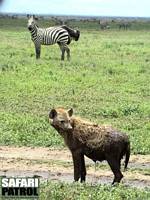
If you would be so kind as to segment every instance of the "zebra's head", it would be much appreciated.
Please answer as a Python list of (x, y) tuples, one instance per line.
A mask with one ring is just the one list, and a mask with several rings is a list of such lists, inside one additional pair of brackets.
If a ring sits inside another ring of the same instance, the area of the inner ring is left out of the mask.
[(28, 16), (28, 25), (27, 26), (30, 31), (34, 29), (35, 25), (36, 27), (35, 16), (33, 14), (32, 16)]

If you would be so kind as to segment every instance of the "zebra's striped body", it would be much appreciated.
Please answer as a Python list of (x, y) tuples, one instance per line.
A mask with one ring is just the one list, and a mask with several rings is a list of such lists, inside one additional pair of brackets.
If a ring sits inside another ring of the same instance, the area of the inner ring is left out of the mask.
[(36, 24), (34, 20), (34, 18), (33, 16), (29, 18), (28, 23), (28, 28), (31, 33), (31, 38), (35, 45), (36, 55), (36, 59), (40, 58), (41, 46), (42, 45), (52, 45), (56, 43), (59, 45), (62, 52), (61, 59), (64, 60), (64, 55), (66, 50), (67, 54), (67, 57), (69, 61), (70, 55), (70, 50), (68, 46), (68, 45), (71, 41), (71, 38), (75, 38), (76, 42), (78, 40), (79, 36), (79, 31), (75, 31), (66, 26), (62, 27), (55, 27), (43, 28), (39, 28)]
[(52, 45), (56, 43), (62, 43), (67, 44), (70, 36), (69, 35), (67, 31), (60, 27), (52, 27), (44, 29), (38, 28), (37, 30), (37, 34), (33, 35), (32, 34), (32, 39), (34, 43), (37, 39), (39, 41), (41, 45)]

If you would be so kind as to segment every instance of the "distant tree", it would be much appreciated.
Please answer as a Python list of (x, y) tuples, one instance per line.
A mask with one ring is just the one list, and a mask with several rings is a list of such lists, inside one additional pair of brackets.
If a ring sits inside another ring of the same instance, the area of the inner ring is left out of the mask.
[(68, 25), (68, 21), (66, 20), (59, 20), (59, 25)]

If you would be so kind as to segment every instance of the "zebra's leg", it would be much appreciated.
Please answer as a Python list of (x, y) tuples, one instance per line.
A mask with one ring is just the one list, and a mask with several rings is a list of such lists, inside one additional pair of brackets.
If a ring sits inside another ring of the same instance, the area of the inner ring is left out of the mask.
[(61, 56), (61, 60), (64, 60), (65, 50), (64, 46), (61, 44), (59, 44), (60, 49), (62, 53)]
[(65, 49), (67, 53), (67, 59), (69, 62), (70, 58), (70, 50), (68, 46), (66, 44)]
[(65, 50), (63, 47), (62, 50), (61, 60), (64, 60)]
[(41, 50), (41, 45), (39, 45), (35, 44), (35, 49), (36, 55), (36, 59), (39, 59), (40, 58)]

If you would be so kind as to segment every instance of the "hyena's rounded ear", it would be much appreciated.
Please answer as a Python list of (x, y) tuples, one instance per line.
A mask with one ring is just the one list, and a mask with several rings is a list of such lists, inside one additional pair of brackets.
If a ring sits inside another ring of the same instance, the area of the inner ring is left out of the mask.
[(70, 117), (73, 115), (73, 109), (72, 108), (68, 110), (68, 113)]
[(55, 119), (53, 118), (57, 116), (57, 111), (54, 109), (52, 109), (49, 113), (49, 118), (51, 119)]

